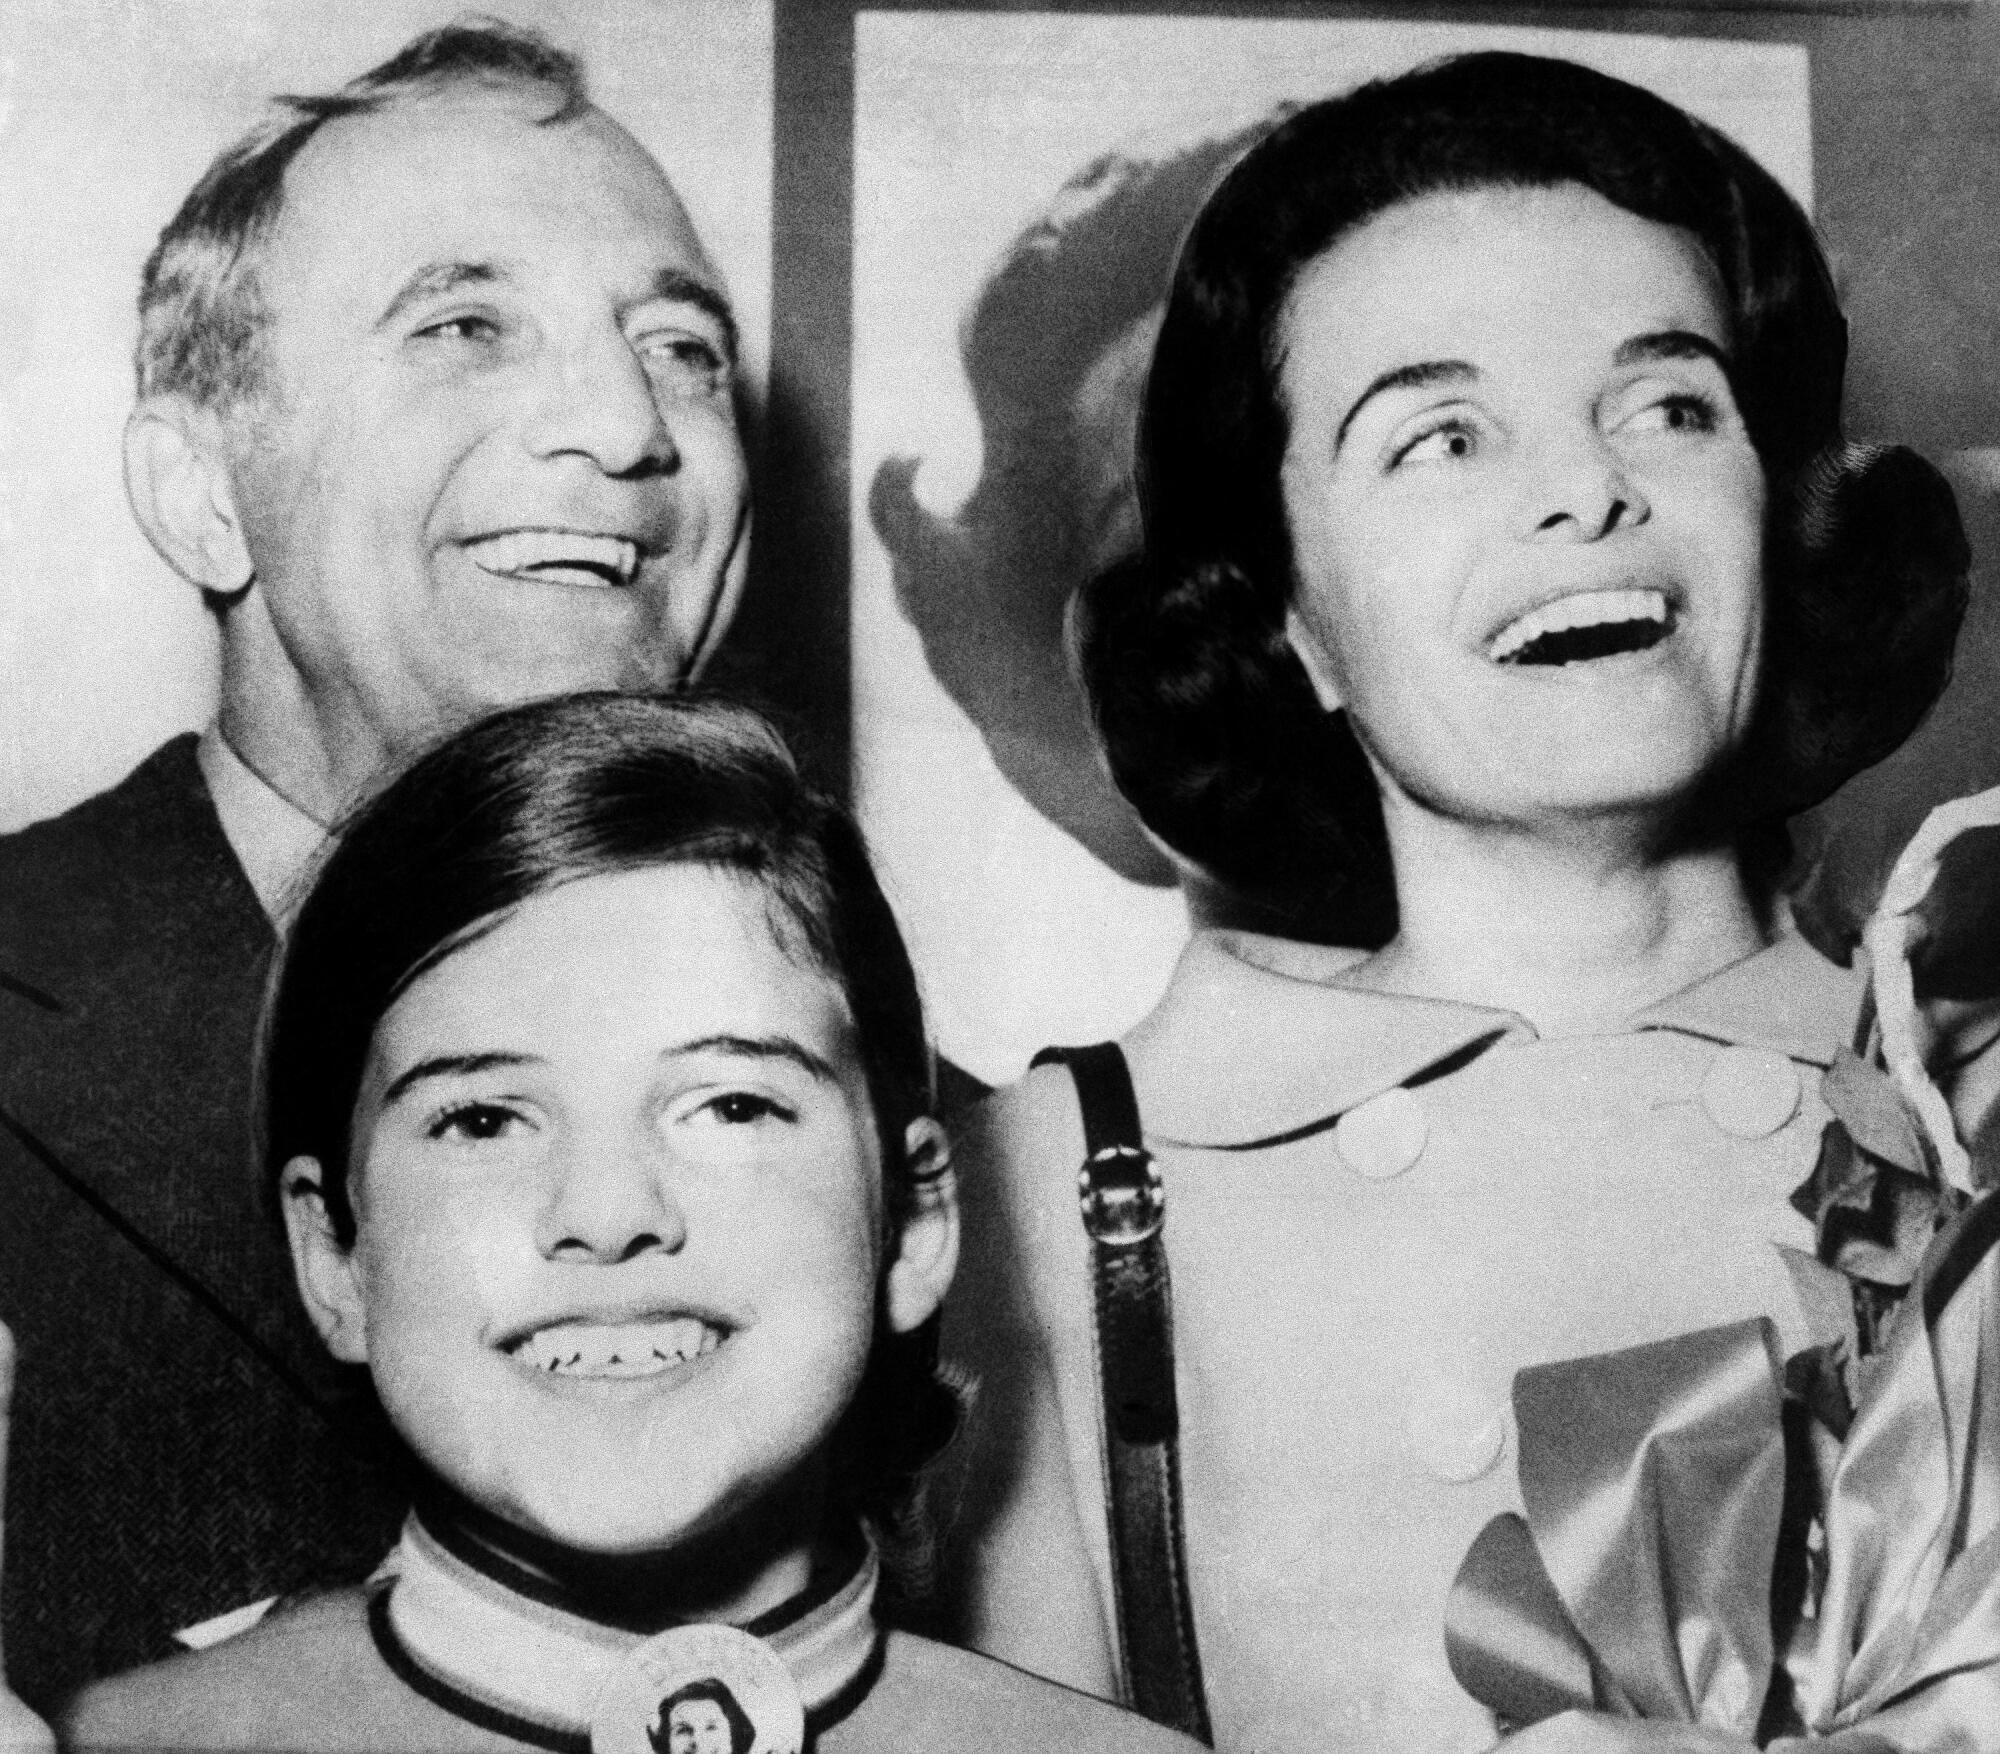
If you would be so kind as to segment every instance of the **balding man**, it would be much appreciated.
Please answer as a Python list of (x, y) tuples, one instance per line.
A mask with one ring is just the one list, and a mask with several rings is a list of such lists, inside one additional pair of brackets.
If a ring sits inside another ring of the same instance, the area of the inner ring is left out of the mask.
[(0, 1310), (20, 1343), (4, 1598), (8, 1675), (31, 1702), (158, 1652), (168, 1634), (307, 1580), (364, 1572), (392, 1542), (401, 1501), (300, 1316), (250, 1168), (249, 1070), (255, 1013), (287, 897), (337, 813), (388, 767), (487, 708), (574, 688), (672, 688), (695, 673), (728, 623), (743, 576), (749, 500), (734, 400), (735, 331), (720, 281), (658, 164), (587, 97), (576, 63), (527, 33), (464, 25), (430, 33), (331, 96), (290, 100), (215, 161), (163, 234), (146, 270), (126, 480), (136, 516), (162, 557), (204, 593), (222, 628), (222, 703), (209, 731), (169, 742), (115, 789), (0, 843)]

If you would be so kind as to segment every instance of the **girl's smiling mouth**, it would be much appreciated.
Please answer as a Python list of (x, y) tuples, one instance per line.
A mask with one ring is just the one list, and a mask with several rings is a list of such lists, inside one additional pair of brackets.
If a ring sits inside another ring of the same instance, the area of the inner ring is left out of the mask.
[(1591, 590), (1567, 595), (1528, 610), (1503, 626), (1488, 642), (1487, 658), (1501, 664), (1558, 666), (1647, 650), (1665, 640), (1673, 630), (1677, 613), (1665, 592), (1652, 587)]
[(548, 1324), (502, 1346), (502, 1350), (528, 1370), (555, 1376), (612, 1379), (658, 1376), (714, 1351), (727, 1337), (727, 1331), (691, 1315), (678, 1315), (618, 1321), (575, 1319)]

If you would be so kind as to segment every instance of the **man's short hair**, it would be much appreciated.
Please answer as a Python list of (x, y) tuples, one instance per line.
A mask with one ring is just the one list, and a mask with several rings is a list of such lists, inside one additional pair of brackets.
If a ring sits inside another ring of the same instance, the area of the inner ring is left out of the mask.
[(135, 361), (139, 396), (180, 394), (201, 405), (224, 410), (252, 397), (263, 385), (262, 329), (266, 316), (257, 277), (259, 258), (283, 210), (285, 172), (294, 158), (327, 122), (429, 97), (456, 87), (538, 88), (559, 100), (541, 122), (565, 122), (590, 106), (580, 61), (531, 30), (475, 17), (421, 34), (386, 61), (327, 95), (276, 96), (269, 115), (214, 160), (162, 233), (143, 271), (139, 303), (140, 328)]

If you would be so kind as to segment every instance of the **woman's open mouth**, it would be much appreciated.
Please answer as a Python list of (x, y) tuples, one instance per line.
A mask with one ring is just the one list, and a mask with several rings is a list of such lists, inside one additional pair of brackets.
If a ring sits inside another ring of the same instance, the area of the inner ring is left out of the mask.
[(1564, 597), (1530, 610), (1506, 625), (1490, 639), (1486, 653), (1493, 662), (1515, 665), (1559, 666), (1648, 650), (1666, 638), (1674, 625), (1674, 608), (1664, 592), (1651, 588), (1623, 588), (1585, 592)]
[(658, 1376), (714, 1351), (726, 1337), (724, 1331), (690, 1315), (667, 1318), (624, 1322), (566, 1321), (535, 1330), (505, 1348), (511, 1358), (528, 1369), (553, 1376), (608, 1379)]

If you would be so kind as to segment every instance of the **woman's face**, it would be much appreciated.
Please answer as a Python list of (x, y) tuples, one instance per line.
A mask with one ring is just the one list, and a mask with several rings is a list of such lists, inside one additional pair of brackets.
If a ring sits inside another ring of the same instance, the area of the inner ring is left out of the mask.
[[(350, 1252), (316, 1232), (300, 1269), (336, 1353), (367, 1364), (394, 1424), (437, 1475), (508, 1520), (587, 1551), (655, 1552), (712, 1529), (813, 1462), (857, 1386), (872, 1342), (885, 1235), (877, 1132), (850, 1011), (840, 987), (775, 943), (762, 891), (704, 866), (677, 865), (585, 878), (537, 895), (414, 981), (378, 1025), (356, 1106), (351, 1187), (358, 1234)], [(932, 1309), (902, 1276), (891, 1281), (890, 1320), (905, 1328)]]
[(1282, 479), (1297, 573), (1291, 635), (1324, 700), (1344, 706), (1386, 793), (1453, 818), (1526, 825), (1671, 806), (1742, 739), (1754, 704), (1763, 614), (1761, 559), (1766, 480), (1729, 385), (1730, 332), (1715, 271), (1690, 235), (1637, 217), (1577, 185), (1432, 194), (1381, 214), (1305, 268), (1283, 319), (1280, 390), (1291, 421)]

